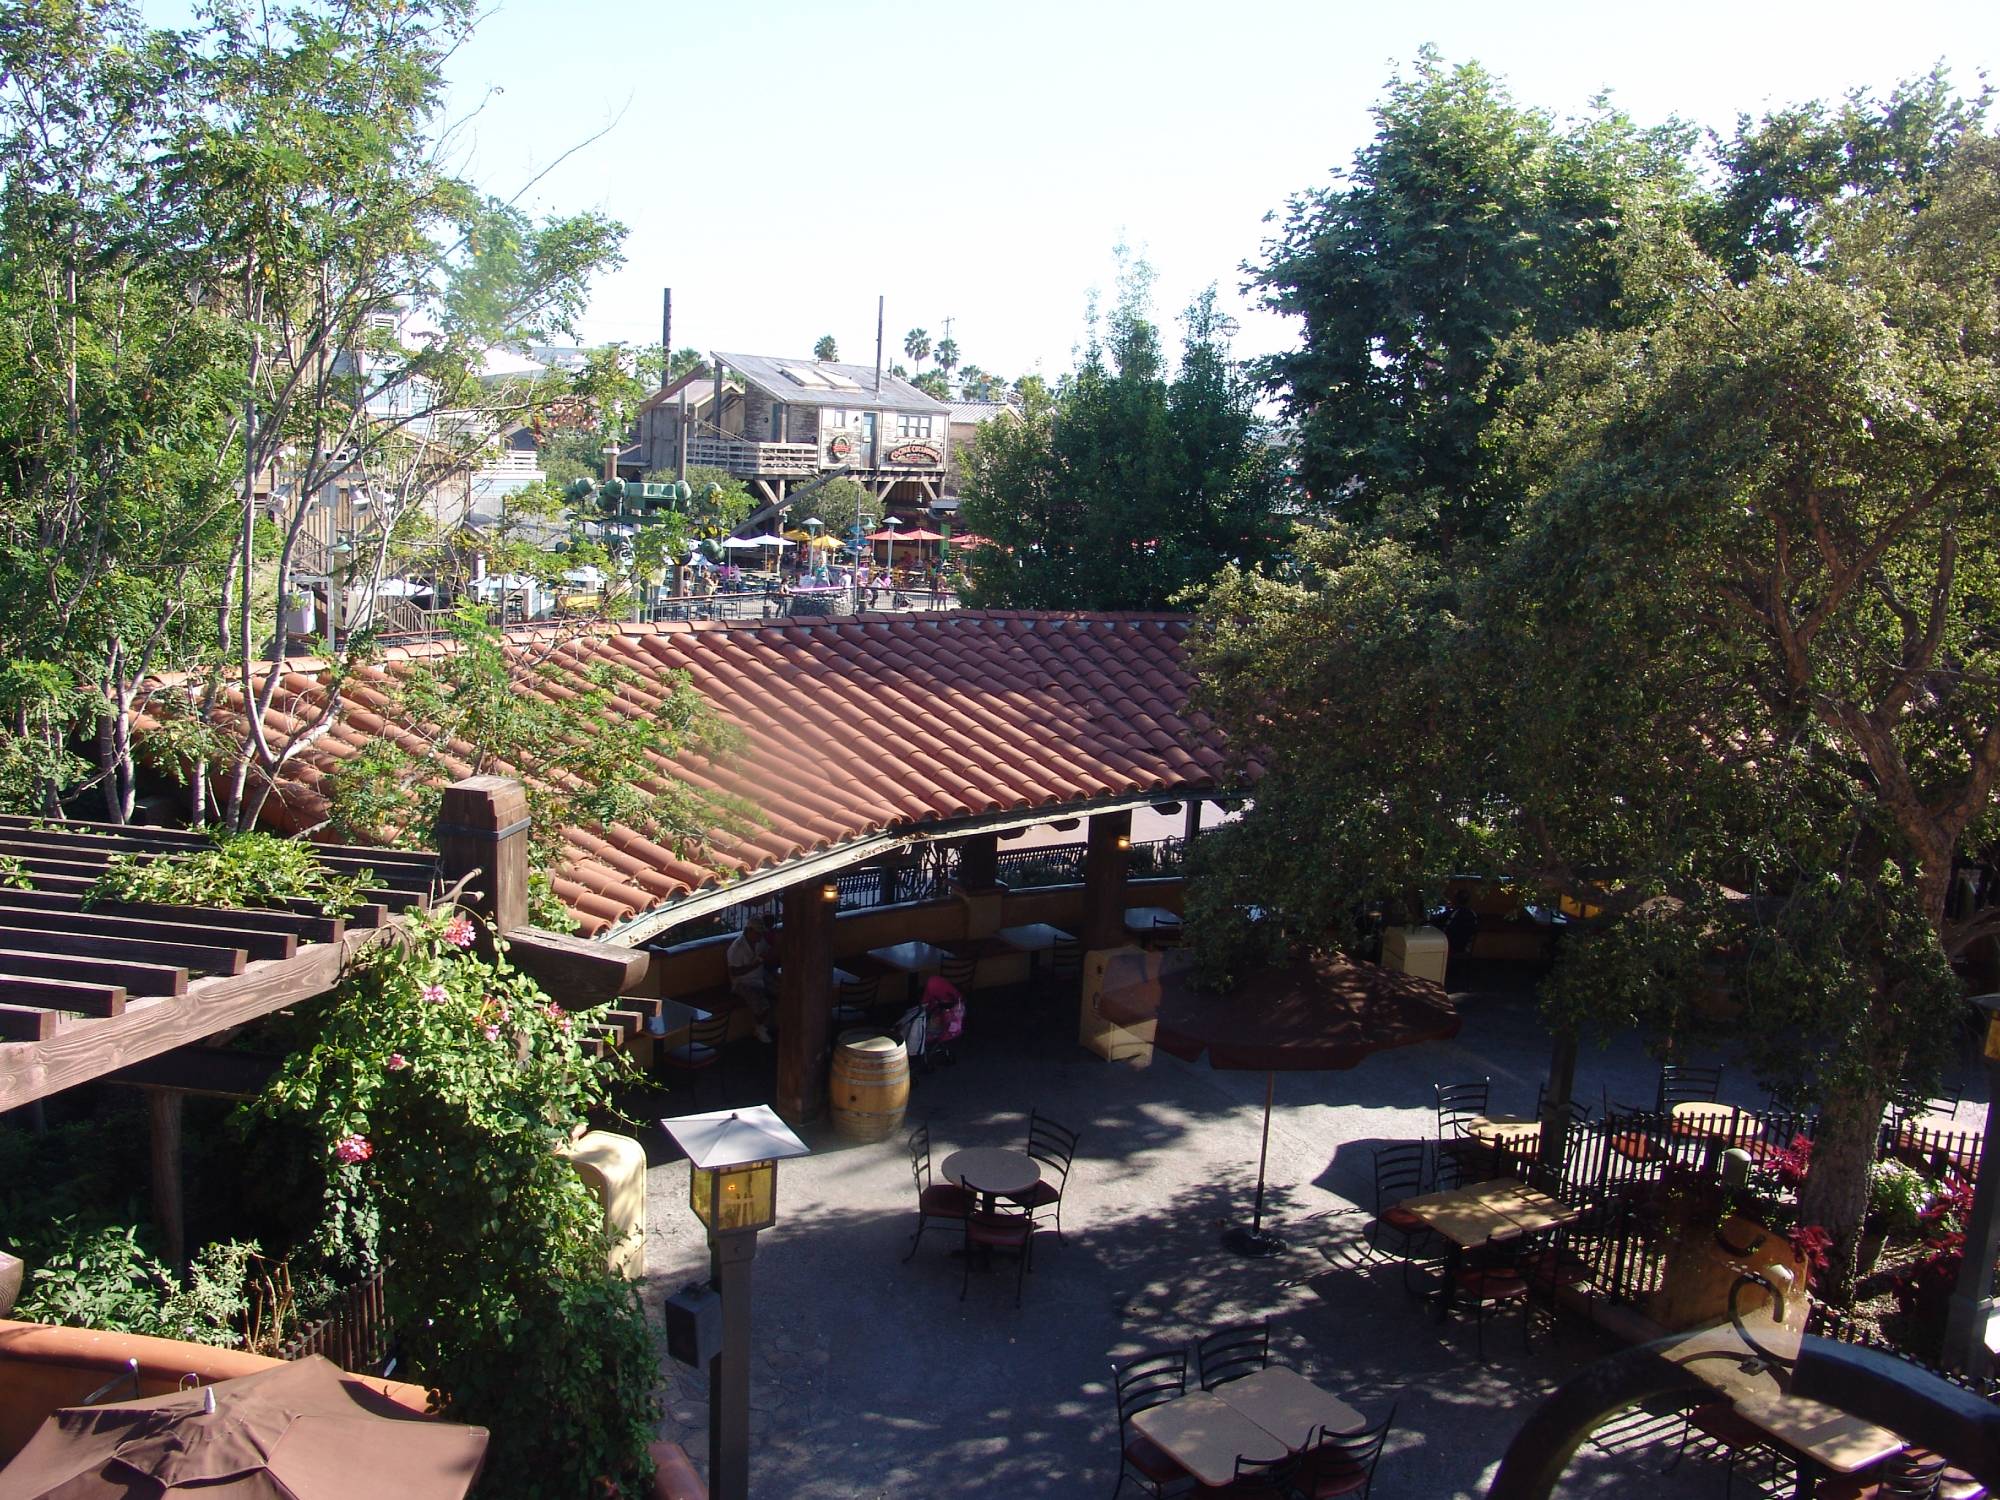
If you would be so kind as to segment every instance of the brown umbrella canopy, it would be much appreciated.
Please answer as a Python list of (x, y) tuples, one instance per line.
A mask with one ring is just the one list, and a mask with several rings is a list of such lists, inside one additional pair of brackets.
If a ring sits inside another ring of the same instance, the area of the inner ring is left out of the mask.
[(344, 1500), (363, 1495), (394, 1495), (407, 1500), (462, 1500), (479, 1473), (489, 1435), (481, 1428), (426, 1420), (346, 1384), (334, 1364), (316, 1356), (215, 1385), (121, 1403), (57, 1410), (0, 1475), (0, 1500), (131, 1500), (183, 1494), (207, 1500)]
[(1461, 1020), (1439, 984), (1377, 965), (1318, 955), (1260, 972), (1224, 996), (1194, 989), (1184, 954), (1133, 954), (1116, 956), (1108, 966), (1097, 1007), (1102, 1017), (1124, 1027), (1155, 1024), (1154, 1045), (1190, 1062), (1206, 1052), (1217, 1069), (1256, 1071), (1346, 1070), (1374, 1052), (1457, 1036)]

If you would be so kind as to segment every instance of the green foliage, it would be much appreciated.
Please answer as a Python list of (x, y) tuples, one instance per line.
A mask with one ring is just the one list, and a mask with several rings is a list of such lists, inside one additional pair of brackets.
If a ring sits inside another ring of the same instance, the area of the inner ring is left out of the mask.
[(258, 1246), (234, 1241), (206, 1246), (192, 1259), (186, 1286), (179, 1284), (166, 1267), (143, 1250), (133, 1226), (111, 1224), (85, 1228), (72, 1219), (53, 1224), (29, 1249), (30, 1276), (14, 1316), (26, 1321), (139, 1334), (236, 1348), (244, 1343), (243, 1322), (250, 1308), (246, 1287)]
[(919, 373), (912, 382), (915, 388), (937, 400), (944, 401), (950, 399), (950, 384), (946, 374), (941, 368)]
[(446, 1415), (487, 1426), (494, 1436), (482, 1492), (500, 1496), (590, 1496), (604, 1475), (622, 1496), (642, 1494), (646, 1446), (657, 1424), (657, 1358), (635, 1287), (606, 1271), (607, 1242), (597, 1202), (562, 1153), (588, 1110), (608, 1103), (618, 1064), (585, 1055), (572, 1019), (501, 955), (490, 962), (473, 951), (473, 925), (463, 917), (415, 917), (398, 941), (372, 947), (326, 1008), (311, 1046), (293, 1053), (258, 1108), (311, 1126), (328, 1161), (330, 1223), (376, 1225), (370, 1253), (396, 1262), (385, 1286), (410, 1365), (444, 1399)]
[(970, 598), (980, 605), (1031, 608), (1154, 609), (1166, 607), (1190, 586), (1207, 581), (1228, 562), (1253, 565), (1271, 552), (1281, 480), (1241, 370), (1228, 359), (1212, 287), (1188, 307), (1179, 369), (1169, 377), (1158, 331), (1150, 320), (1151, 269), (1142, 261), (1121, 261), (1119, 296), (1101, 331), (1094, 329), (1078, 373), (1053, 395), (1038, 382), (1026, 388), (1016, 416), (983, 424), (964, 461), (963, 525), (1000, 545), (976, 550), (967, 562)]
[[(698, 845), (715, 823), (748, 814), (740, 805), (706, 794), (665, 771), (662, 763), (689, 747), (720, 754), (734, 742), (725, 724), (709, 709), (683, 672), (658, 680), (597, 660), (574, 664), (576, 635), (559, 632), (512, 643), (481, 610), (465, 609), (453, 618), (451, 648), (376, 679), (391, 718), (407, 733), (377, 737), (328, 776), (329, 820), (342, 836), (381, 844), (427, 840), (446, 785), (463, 776), (501, 772), (520, 778), (529, 802), (535, 865), (545, 872), (561, 859), (563, 827), (622, 824), (669, 845)], [(561, 911), (551, 895), (537, 904), (544, 918)]]
[(1484, 431), (1521, 374), (1506, 350), (1515, 334), (1550, 342), (1588, 328), (1623, 326), (1636, 311), (1623, 286), (1613, 246), (1623, 222), (1689, 192), (1691, 132), (1675, 123), (1645, 131), (1601, 98), (1586, 117), (1563, 124), (1513, 101), (1503, 82), (1474, 62), (1450, 68), (1427, 47), (1409, 74), (1393, 76), (1375, 112), (1378, 130), (1338, 185), (1295, 196), (1253, 276), (1268, 308), (1299, 319), (1300, 347), (1265, 360), (1260, 371), (1296, 429), (1298, 476), (1317, 511), (1367, 518), (1395, 504), (1419, 507), (1440, 540), (1502, 524), (1519, 496), (1481, 455)]
[(837, 362), (839, 357), (836, 342), (833, 336), (829, 334), (820, 337), (816, 342), (813, 349), (814, 360), (825, 362)]
[(376, 878), (369, 869), (345, 877), (320, 862), (309, 842), (252, 832), (240, 834), (215, 834), (215, 848), (165, 854), (115, 856), (86, 893), (86, 904), (102, 901), (154, 902), (199, 906), (280, 908), (293, 901), (310, 901), (328, 916), (342, 915), (364, 904)]
[(1922, 1231), (1924, 1214), (1937, 1194), (1936, 1185), (1913, 1168), (1894, 1159), (1876, 1162), (1870, 1173), (1869, 1217), (1878, 1222), (1888, 1235), (1896, 1239), (1913, 1239)]
[(13, 855), (0, 854), (0, 888), (30, 890), (34, 889), (32, 878), (19, 859)]

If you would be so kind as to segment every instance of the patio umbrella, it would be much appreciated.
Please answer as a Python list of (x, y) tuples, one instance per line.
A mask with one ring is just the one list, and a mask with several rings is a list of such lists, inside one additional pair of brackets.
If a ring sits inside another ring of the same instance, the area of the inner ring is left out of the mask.
[(1191, 1062), (1206, 1052), (1214, 1069), (1266, 1071), (1267, 1083), (1253, 1224), (1229, 1229), (1224, 1244), (1240, 1255), (1272, 1255), (1283, 1249), (1283, 1242), (1260, 1227), (1275, 1071), (1347, 1070), (1375, 1052), (1457, 1036), (1461, 1019), (1438, 983), (1367, 963), (1326, 956), (1309, 956), (1256, 974), (1225, 996), (1195, 989), (1185, 952), (1118, 954), (1109, 961), (1096, 1005), (1099, 1015), (1121, 1027), (1153, 1026), (1153, 1045)]
[(208, 1500), (341, 1500), (358, 1495), (395, 1495), (410, 1500), (462, 1500), (478, 1475), (489, 1439), (486, 1429), (428, 1420), (348, 1382), (329, 1360), (315, 1356), (212, 1385), (122, 1403), (58, 1409), (0, 1475), (0, 1500), (79, 1500), (186, 1495)]

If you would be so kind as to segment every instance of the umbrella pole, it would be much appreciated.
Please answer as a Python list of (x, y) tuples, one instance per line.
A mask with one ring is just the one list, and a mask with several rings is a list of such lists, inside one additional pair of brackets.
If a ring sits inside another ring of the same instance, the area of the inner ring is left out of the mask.
[(1260, 1150), (1258, 1175), (1253, 1212), (1253, 1224), (1247, 1229), (1238, 1224), (1224, 1233), (1224, 1246), (1238, 1255), (1260, 1258), (1276, 1255), (1285, 1249), (1284, 1240), (1261, 1229), (1261, 1217), (1264, 1194), (1270, 1124), (1274, 1096), (1275, 1072), (1267, 1069), (1267, 1082)]

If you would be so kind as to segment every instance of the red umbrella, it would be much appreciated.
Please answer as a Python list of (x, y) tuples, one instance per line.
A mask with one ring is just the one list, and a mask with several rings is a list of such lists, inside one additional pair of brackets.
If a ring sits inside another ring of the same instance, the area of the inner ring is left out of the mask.
[(1103, 1018), (1123, 1027), (1153, 1026), (1153, 1045), (1190, 1062), (1207, 1052), (1212, 1068), (1267, 1072), (1267, 1085), (1253, 1225), (1232, 1227), (1224, 1242), (1240, 1254), (1269, 1255), (1283, 1249), (1283, 1242), (1260, 1228), (1275, 1071), (1349, 1070), (1374, 1052), (1457, 1036), (1461, 1019), (1438, 983), (1343, 957), (1312, 956), (1259, 972), (1225, 996), (1195, 989), (1185, 952), (1133, 953), (1113, 957), (1095, 1006)]

